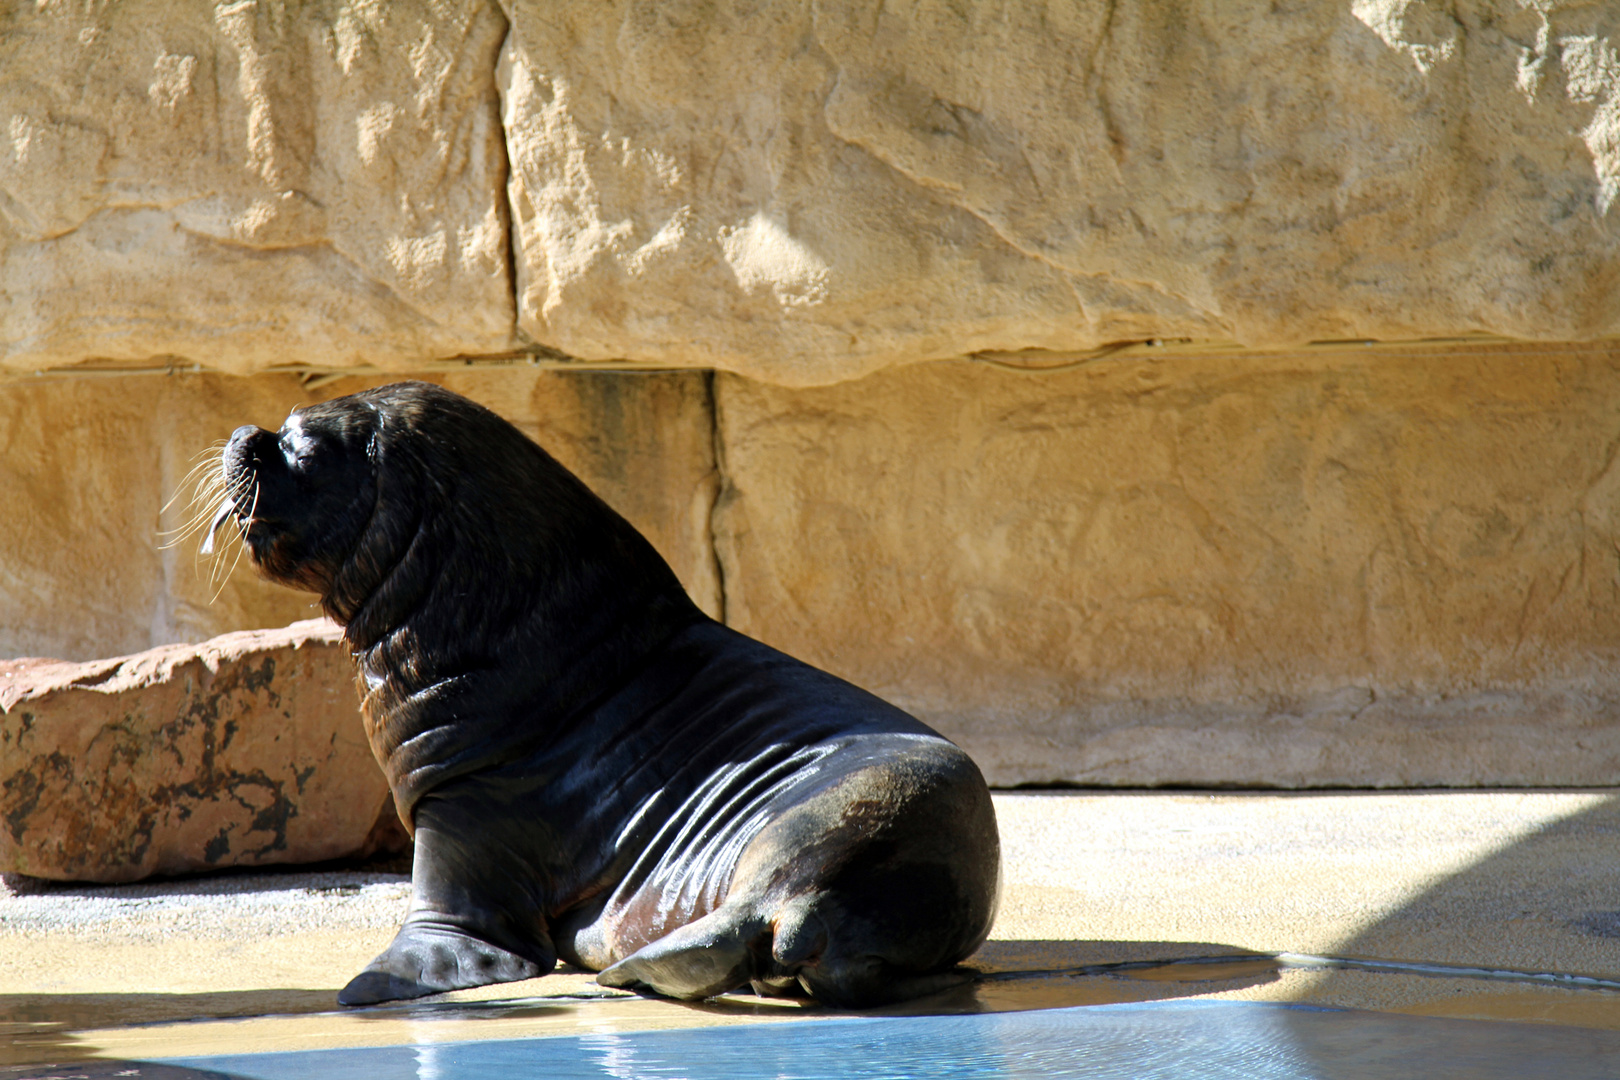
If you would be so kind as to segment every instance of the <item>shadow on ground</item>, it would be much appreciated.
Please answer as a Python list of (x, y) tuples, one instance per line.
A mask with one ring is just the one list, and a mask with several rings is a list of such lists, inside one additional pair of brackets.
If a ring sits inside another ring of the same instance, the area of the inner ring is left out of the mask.
[[(1405, 992), (1395, 1006), (1408, 1014), (1484, 1020), (1514, 1020), (1620, 1030), (1620, 990), (1581, 986), (1558, 975), (1582, 975), (1620, 981), (1620, 797), (1609, 797), (1583, 811), (1549, 823), (1518, 842), (1439, 881), (1335, 949), (1338, 956), (1475, 968), (1494, 974), (1490, 977), (1456, 977), (1442, 969), (1405, 980)], [(1322, 1005), (1361, 1008), (1379, 1004), (1379, 985), (1390, 977), (1363, 970), (1328, 970), (1311, 982), (1310, 1001)], [(1611, 1073), (1620, 1076), (1620, 1060)]]
[(211, 896), (263, 891), (281, 886), (285, 878), (316, 879), (321, 875), (367, 882), (410, 878), (413, 854), (408, 850), (402, 853), (385, 852), (362, 859), (342, 859), (310, 864), (267, 864), (256, 866), (234, 866), (206, 872), (145, 878), (137, 882), (118, 884), (52, 880), (11, 873), (0, 873), (0, 890), (18, 896), (59, 896), (85, 898), (112, 896)]

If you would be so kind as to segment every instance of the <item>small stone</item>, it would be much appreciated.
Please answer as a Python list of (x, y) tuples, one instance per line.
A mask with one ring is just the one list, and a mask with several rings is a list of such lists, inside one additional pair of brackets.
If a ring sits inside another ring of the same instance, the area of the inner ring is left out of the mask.
[(400, 848), (404, 842), (381, 771), (372, 756), (359, 719), (351, 662), (337, 625), (323, 619), (299, 622), (285, 628), (230, 633), (197, 645), (169, 645), (131, 656), (85, 662), (27, 658), (0, 663), (0, 871), (58, 880), (125, 882), (153, 876), (279, 863), (309, 863)]

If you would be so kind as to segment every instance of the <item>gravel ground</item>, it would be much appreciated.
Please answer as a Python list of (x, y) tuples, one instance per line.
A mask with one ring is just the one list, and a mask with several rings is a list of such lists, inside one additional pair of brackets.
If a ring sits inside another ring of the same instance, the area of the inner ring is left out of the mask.
[(321, 871), (317, 872), (245, 873), (125, 885), (86, 885), (53, 883), (12, 875), (0, 877), (0, 935), (70, 935), (75, 939), (151, 943), (178, 936), (217, 940), (289, 934), (313, 930), (396, 928), (406, 911), (411, 890), (407, 875), (361, 871)]

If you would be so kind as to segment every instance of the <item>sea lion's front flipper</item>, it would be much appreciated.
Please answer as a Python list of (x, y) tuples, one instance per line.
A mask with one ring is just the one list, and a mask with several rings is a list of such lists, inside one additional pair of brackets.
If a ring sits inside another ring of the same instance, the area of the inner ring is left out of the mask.
[(646, 989), (668, 997), (693, 1001), (749, 985), (758, 965), (756, 954), (761, 948), (768, 953), (770, 942), (770, 923), (742, 907), (723, 907), (666, 935), (602, 971), (596, 980), (602, 985), (627, 989)]
[(510, 872), (511, 858), (488, 845), (489, 830), (480, 827), (480, 805), (468, 799), (443, 796), (425, 800), (416, 808), (411, 909), (393, 942), (338, 994), (342, 1005), (363, 1005), (540, 976), (552, 971), (557, 957), (538, 899)]
[(338, 1002), (349, 1007), (411, 998), (458, 989), (538, 977), (551, 968), (470, 936), (453, 927), (408, 921), (388, 948), (338, 994)]

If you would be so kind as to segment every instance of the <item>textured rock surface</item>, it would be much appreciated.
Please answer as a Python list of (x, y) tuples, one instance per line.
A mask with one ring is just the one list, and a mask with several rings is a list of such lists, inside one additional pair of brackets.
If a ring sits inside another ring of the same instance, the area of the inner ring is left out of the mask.
[(1104, 783), (1611, 783), (1620, 765), (1620, 589), (1615, 352), (1581, 347), (1207, 355), (1036, 376), (920, 360), (1155, 338), (1229, 339), (1271, 348), (1323, 338), (1396, 339), (1481, 332), (1557, 342), (1620, 335), (1620, 23), (1610, 5), (1422, 0), (1126, 0), (1108, 5), (475, 0), (190, 6), (138, 0), (116, 5), (22, 5), (0, 11), (0, 370), (176, 360), (244, 374), (291, 363), (371, 373), (322, 383), (285, 376), (6, 380), (0, 402), (0, 654), (90, 659), (313, 615), (311, 599), (235, 573), (220, 590), (157, 534), (180, 516), (159, 510), (200, 450), (244, 421), (275, 426), (294, 404), (352, 391), (434, 358), (525, 349), (723, 370), (718, 421), (711, 377), (470, 371), (441, 379), (514, 419), (648, 534), (708, 611), (908, 704), (970, 746), (999, 783), (1064, 779)]
[(512, 321), (502, 189), (505, 165), (493, 73), (506, 22), (492, 3), (392, 3), (179, 5), (141, 0), (112, 6), (10, 5), (0, 15), (0, 363), (23, 368), (172, 354), (235, 372), (317, 356), (325, 363), (384, 363), (509, 347)]
[(0, 661), (0, 867), (9, 872), (67, 880), (121, 881), (237, 865), (318, 861), (366, 853), (401, 839), (383, 776), (372, 757), (358, 715), (351, 662), (335, 625), (309, 620), (281, 630), (234, 633), (197, 646), (171, 646), (128, 657), (79, 664), (40, 660)]
[[(1112, 784), (1607, 784), (1620, 769), (1620, 558), (1620, 486), (1614, 461), (1620, 394), (1615, 352), (1599, 347), (1450, 347), (1420, 351), (1357, 350), (1132, 358), (1036, 375), (965, 362), (916, 366), (833, 387), (791, 390), (724, 375), (704, 375), (472, 373), (444, 380), (517, 421), (652, 537), (705, 607), (742, 629), (900, 701), (966, 744), (997, 783), (1067, 780)], [(187, 377), (37, 382), (0, 393), (7, 457), (0, 492), (17, 511), (0, 523), (4, 645), (11, 653), (104, 656), (248, 622), (281, 623), (312, 611), (307, 596), (265, 585), (240, 567), (214, 606), (188, 552), (157, 551), (158, 508), (185, 469), (189, 452), (245, 421), (274, 425), (294, 402), (356, 390), (367, 381), (346, 378), (309, 391), (290, 378)]]
[(540, 345), (584, 357), (714, 366), (785, 384), (828, 383), (893, 365), (984, 350), (1078, 349), (1116, 340), (1184, 336), (1271, 346), (1334, 338), (1401, 339), (1478, 331), (1543, 340), (1620, 334), (1614, 201), (1620, 194), (1620, 25), (1605, 4), (1351, 0), (999, 5), (599, 0), (479, 2), (185, 7), (146, 1), (102, 7), (28, 6), (0, 17), (0, 364), (22, 368), (171, 355), (237, 372), (284, 363), (403, 365), (426, 358)]
[[(263, 582), (244, 564), (217, 586), (212, 562), (196, 560), (194, 546), (164, 549), (162, 532), (183, 522), (184, 499), (162, 512), (199, 453), (245, 422), (276, 428), (294, 405), (348, 393), (383, 380), (344, 378), (312, 390), (289, 376), (242, 378), (185, 375), (91, 379), (42, 379), (0, 384), (0, 500), (9, 512), (0, 517), (0, 656), (45, 655), (81, 660), (125, 654), (176, 641), (198, 641), (241, 627), (278, 626), (320, 614), (312, 596)], [(520, 369), (444, 377), (439, 381), (496, 409), (539, 441), (643, 531), (665, 555), (699, 603), (716, 613), (720, 601), (707, 515), (716, 489), (708, 382), (706, 375), (547, 374)]]
[(819, 14), (806, 4), (724, 5), (552, 4), (517, 2), (501, 74), (516, 239), (519, 327), (531, 337), (578, 356), (706, 364), (790, 383), (829, 381), (895, 363), (995, 346), (1072, 345), (1088, 341), (1087, 322), (1065, 272), (1010, 248), (985, 224), (831, 131), (823, 106), (840, 73), (818, 40)]
[(723, 489), (714, 520), (729, 623), (908, 706), (967, 747), (994, 781), (1307, 785), (1610, 784), (1620, 772), (1620, 384), (1611, 350), (1456, 349), (1395, 362), (1371, 352), (1130, 360), (1035, 376), (961, 362), (919, 366), (837, 386), (795, 392), (724, 375), (715, 381)]
[(1608, 7), (1398, 0), (977, 5), (948, 3), (574, 4), (516, 0), (503, 87), (519, 248), (519, 324), (535, 337), (584, 356), (648, 356), (690, 363), (695, 342), (723, 367), (783, 383), (825, 382), (882, 366), (988, 348), (1083, 347), (1117, 339), (1183, 335), (1269, 345), (1348, 337), (1402, 338), (1480, 330), (1521, 337), (1579, 337), (1620, 332), (1612, 203), (1620, 189), (1620, 69)]

